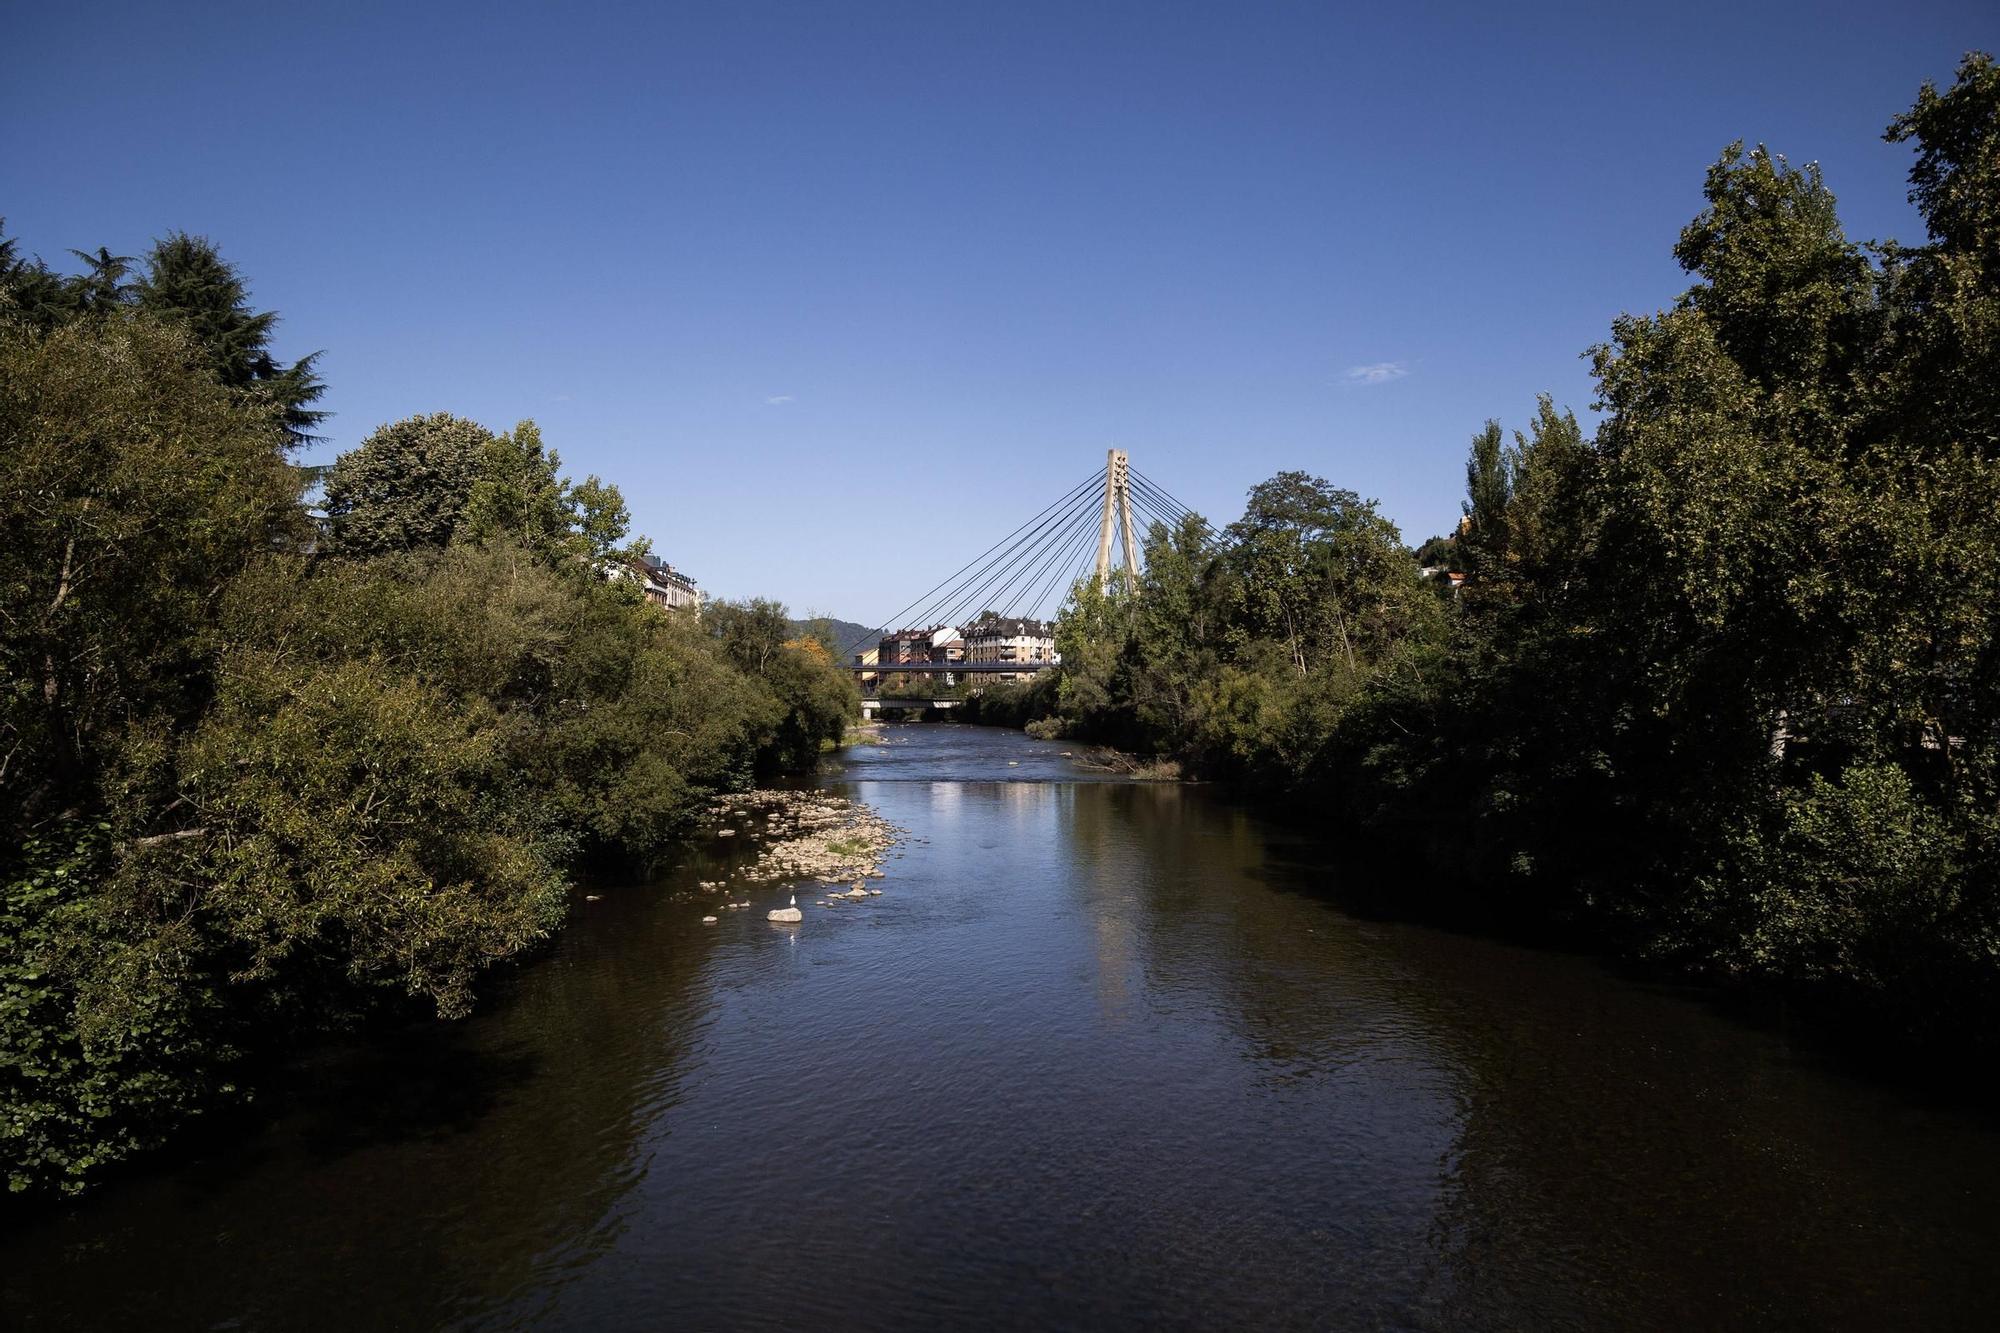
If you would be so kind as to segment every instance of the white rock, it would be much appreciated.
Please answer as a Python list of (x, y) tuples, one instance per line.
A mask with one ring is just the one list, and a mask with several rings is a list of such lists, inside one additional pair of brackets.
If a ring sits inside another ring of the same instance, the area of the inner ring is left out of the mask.
[(711, 915), (707, 915), (702, 918), (702, 924), (714, 924), (718, 922), (718, 917)]
[(797, 906), (772, 910), (767, 913), (767, 920), (779, 923), (796, 923), (803, 920), (803, 912)]

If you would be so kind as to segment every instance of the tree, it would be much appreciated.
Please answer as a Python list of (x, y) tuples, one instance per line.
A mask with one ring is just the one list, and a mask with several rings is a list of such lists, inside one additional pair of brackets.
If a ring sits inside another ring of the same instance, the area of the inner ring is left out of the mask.
[(76, 313), (77, 297), (74, 285), (49, 269), (39, 257), (31, 260), (20, 257), (17, 239), (4, 236), (4, 218), (0, 218), (0, 314), (22, 322), (29, 328), (45, 331)]
[(139, 310), (184, 324), (205, 351), (216, 378), (227, 387), (255, 394), (275, 407), (294, 446), (315, 441), (313, 430), (327, 415), (311, 407), (325, 392), (315, 367), (320, 353), (314, 352), (287, 366), (278, 361), (269, 349), (278, 314), (251, 310), (246, 286), (237, 270), (223, 259), (212, 241), (176, 232), (155, 243), (148, 256), (146, 273), (133, 292)]
[(88, 266), (89, 272), (75, 280), (74, 287), (79, 308), (86, 313), (101, 313), (127, 305), (135, 290), (134, 285), (127, 281), (135, 260), (130, 256), (112, 255), (108, 248), (100, 246), (95, 253), (72, 249), (70, 253)]
[(1512, 488), (1507, 508), (1508, 564), (1523, 594), (1554, 598), (1563, 596), (1580, 581), (1584, 564), (1595, 543), (1597, 521), (1592, 505), (1595, 457), (1572, 411), (1557, 411), (1550, 396), (1541, 394), (1528, 433), (1515, 432)]
[(105, 1164), (146, 1146), (220, 1094), (213, 1071), (235, 1036), (211, 987), (218, 969), (183, 919), (151, 907), (175, 891), (168, 879), (120, 878), (121, 859), (134, 849), (174, 843), (185, 810), (173, 779), (177, 744), (214, 700), (215, 594), (251, 564), (300, 538), (296, 475), (283, 462), (284, 437), (267, 411), (218, 385), (186, 330), (121, 312), (102, 319), (0, 326), (0, 596), (0, 991), (0, 1104), (8, 1107), (0, 1158), (10, 1188), (76, 1188)]
[(1442, 569), (1455, 572), (1462, 572), (1462, 558), (1459, 552), (1458, 534), (1454, 533), (1449, 535), (1441, 534), (1431, 536), (1414, 550), (1415, 562), (1421, 567)]
[(296, 478), (282, 461), (283, 436), (266, 413), (216, 385), (186, 332), (142, 317), (61, 325), (44, 336), (24, 328), (0, 329), (0, 526), (9, 536), (0, 545), (0, 656), (8, 686), (0, 695), (0, 775), (12, 819), (39, 817), (100, 800), (91, 784), (145, 719), (183, 719), (205, 703), (207, 684), (202, 658), (213, 590), (258, 556), (299, 536)]
[[(446, 413), (434, 413), (381, 426), (335, 463), (327, 481), (325, 504), (333, 547), (346, 554), (368, 556), (446, 545), (459, 531), (473, 500), (474, 488), (487, 479), (495, 458), (519, 458), (516, 443), (501, 448), (484, 426)], [(531, 477), (494, 476), (482, 500), (482, 521), (498, 524), (504, 517), (531, 524), (545, 517), (536, 507), (542, 498)], [(539, 455), (539, 435), (531, 443)]]
[(1765, 407), (1794, 432), (1833, 431), (1851, 410), (1852, 369), (1867, 328), (1871, 275), (1864, 253), (1844, 236), (1833, 197), (1815, 163), (1799, 170), (1761, 146), (1747, 153), (1739, 140), (1709, 169), (1704, 190), (1707, 208), (1683, 229), (1674, 255), (1699, 281), (1682, 297), (1679, 308), (1699, 312), (1734, 365), (1769, 397)]
[(1227, 561), (1236, 578), (1242, 630), (1281, 642), (1300, 676), (1331, 660), (1355, 670), (1379, 643), (1387, 621), (1401, 618), (1389, 608), (1393, 602), (1406, 612), (1408, 595), (1416, 591), (1415, 567), (1394, 526), (1358, 495), (1301, 472), (1285, 472), (1251, 489), (1243, 517), (1229, 527)]
[(1507, 578), (1507, 553), (1509, 549), (1508, 512), (1513, 491), (1517, 457), (1503, 446), (1503, 435), (1499, 422), (1490, 418), (1472, 442), (1466, 467), (1467, 499), (1463, 506), (1464, 518), (1459, 541), (1468, 577), (1483, 581), (1498, 581)]
[(486, 540), (497, 532), (506, 532), (553, 564), (578, 563), (594, 569), (606, 560), (634, 560), (647, 549), (644, 540), (621, 549), (629, 527), (629, 512), (618, 489), (593, 475), (577, 484), (560, 475), (561, 456), (545, 447), (535, 422), (523, 420), (509, 433), (487, 440), (479, 473), (466, 498), (459, 533), (468, 540)]
[(704, 607), (703, 622), (709, 634), (718, 641), (729, 658), (741, 669), (753, 675), (762, 676), (768, 672), (787, 640), (793, 637), (783, 604), (765, 599), (750, 599), (742, 601), (715, 601)]

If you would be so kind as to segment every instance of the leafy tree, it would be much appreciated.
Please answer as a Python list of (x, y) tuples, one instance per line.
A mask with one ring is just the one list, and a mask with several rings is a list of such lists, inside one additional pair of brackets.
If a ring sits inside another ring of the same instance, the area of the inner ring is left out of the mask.
[(1556, 923), (1636, 951), (1813, 995), (1896, 1035), (1952, 1039), (2000, 1011), (2000, 323), (2000, 69), (1975, 53), (1948, 90), (1927, 86), (1887, 135), (1914, 148), (1911, 193), (1929, 232), (1922, 246), (1853, 244), (1818, 168), (1795, 169), (1768, 149), (1725, 148), (1674, 251), (1692, 280), (1670, 310), (1619, 319), (1593, 359), (1603, 419), (1592, 438), (1545, 396), (1510, 448), (1496, 420), (1473, 439), (1461, 533), (1424, 544), (1425, 563), (1462, 562), (1471, 576), (1460, 598), (1411, 600), (1408, 559), (1368, 505), (1302, 472), (1264, 483), (1216, 556), (1155, 531), (1139, 603), (1110, 618), (1081, 598), (1065, 611), (1063, 721), (1178, 755), (1194, 770), (1311, 798), (1356, 831), (1395, 838), (1498, 921)]
[(1130, 684), (1125, 663), (1135, 600), (1119, 581), (1100, 584), (1093, 574), (1075, 582), (1055, 628), (1055, 649), (1062, 662), (1057, 698), (1064, 717), (1078, 733), (1115, 741), (1129, 737)]
[(793, 767), (814, 761), (823, 742), (837, 741), (858, 707), (858, 689), (850, 677), (833, 663), (832, 657), (816, 642), (794, 636), (784, 607), (776, 602), (756, 599), (739, 602), (718, 601), (705, 606), (701, 622), (728, 659), (767, 688), (772, 706), (764, 743), (772, 763)]
[(594, 475), (577, 484), (560, 475), (560, 455), (544, 447), (538, 426), (525, 420), (507, 434), (488, 439), (479, 473), (467, 492), (459, 534), (477, 542), (503, 530), (551, 563), (579, 562), (593, 569), (606, 560), (634, 560), (647, 549), (644, 541), (622, 548), (631, 517), (619, 490)]
[(1517, 457), (1504, 448), (1500, 422), (1490, 419), (1473, 439), (1466, 466), (1467, 494), (1459, 545), (1469, 575), (1482, 580), (1498, 580), (1506, 577), (1509, 545), (1508, 517), (1515, 481)]
[(1395, 527), (1356, 494), (1300, 472), (1284, 472), (1252, 489), (1243, 517), (1228, 527), (1225, 560), (1235, 577), (1234, 591), (1243, 632), (1282, 643), (1299, 675), (1334, 660), (1354, 671), (1415, 612), (1415, 569)]
[(594, 478), (573, 486), (529, 422), (501, 439), (447, 415), (397, 423), (343, 459), (332, 495), (337, 534), (314, 549), (284, 415), (264, 382), (226, 384), (198, 320), (126, 294), (121, 258), (100, 250), (87, 276), (61, 281), (5, 245), (0, 260), (0, 527), (0, 664), (0, 820), (0, 1105), (0, 1169), (11, 1189), (73, 1191), (237, 1093), (240, 1061), (411, 1003), (450, 1017), (468, 1010), (483, 970), (535, 947), (558, 923), (574, 874), (591, 864), (643, 867), (670, 853), (708, 799), (765, 771), (811, 763), (852, 712), (853, 687), (812, 641), (756, 642), (779, 607), (740, 640), (750, 671), (695, 617), (663, 615), (595, 571), (622, 551), (628, 517), (616, 489)]
[[(482, 425), (444, 413), (433, 413), (382, 426), (336, 461), (326, 483), (325, 505), (332, 544), (342, 553), (366, 556), (445, 545), (459, 533), (480, 483), (487, 481), (476, 516), (483, 527), (494, 527), (507, 518), (530, 528), (547, 517), (536, 508), (538, 500), (554, 506), (558, 500), (536, 492), (528, 463), (512, 469), (519, 456), (516, 442), (501, 446)], [(537, 456), (541, 450), (538, 434), (530, 441)]]
[(205, 704), (209, 689), (202, 648), (214, 589), (260, 555), (300, 534), (296, 479), (282, 461), (283, 438), (265, 413), (215, 384), (185, 333), (140, 317), (66, 324), (43, 336), (19, 327), (0, 330), (0, 524), (9, 536), (0, 546), (0, 656), (7, 685), (0, 697), (0, 778), (10, 820), (29, 820), (97, 800), (94, 781), (154, 720), (183, 720)]
[(1150, 528), (1145, 541), (1140, 590), (1131, 611), (1133, 626), (1130, 675), (1135, 742), (1148, 751), (1173, 751), (1177, 736), (1186, 735), (1194, 720), (1195, 684), (1215, 670), (1224, 646), (1226, 613), (1224, 575), (1206, 520), (1190, 513), (1172, 528), (1157, 523)]
[(0, 314), (36, 330), (44, 331), (76, 314), (78, 303), (77, 285), (55, 273), (38, 257), (31, 260), (20, 256), (17, 239), (4, 237), (4, 218), (0, 218)]
[(1423, 542), (1413, 553), (1418, 566), (1429, 568), (1434, 567), (1461, 573), (1458, 537), (1456, 533), (1449, 535), (1434, 535)]
[(182, 809), (171, 778), (176, 734), (195, 723), (212, 699), (214, 590), (300, 533), (295, 474), (282, 462), (283, 436), (267, 411), (218, 385), (186, 331), (138, 316), (61, 323), (45, 333), (28, 324), (0, 328), (0, 594), (0, 656), (8, 685), (0, 695), (0, 816), (9, 834), (0, 850), (0, 1098), (11, 1110), (0, 1136), (0, 1163), (13, 1189), (78, 1186), (108, 1163), (148, 1145), (227, 1090), (215, 1071), (235, 1039), (212, 989), (214, 967), (182, 924), (155, 931), (150, 913), (129, 910), (166, 886), (146, 880), (117, 889), (125, 856), (172, 839)]
[(1506, 562), (1523, 591), (1557, 599), (1580, 584), (1598, 529), (1598, 518), (1593, 507), (1595, 457), (1572, 411), (1558, 411), (1547, 394), (1538, 397), (1536, 413), (1527, 433), (1515, 432), (1513, 478), (1506, 519), (1508, 542)]

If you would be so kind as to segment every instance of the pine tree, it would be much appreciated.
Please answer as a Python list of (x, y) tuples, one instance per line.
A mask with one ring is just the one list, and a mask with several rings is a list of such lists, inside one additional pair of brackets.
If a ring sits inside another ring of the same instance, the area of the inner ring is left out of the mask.
[(279, 319), (275, 311), (253, 312), (242, 277), (209, 240), (175, 232), (155, 244), (148, 257), (148, 272), (135, 288), (138, 309), (187, 324), (205, 349), (219, 381), (231, 388), (256, 391), (275, 402), (294, 447), (317, 440), (312, 431), (327, 415), (310, 407), (325, 391), (316, 371), (317, 351), (286, 367), (270, 354), (271, 335)]

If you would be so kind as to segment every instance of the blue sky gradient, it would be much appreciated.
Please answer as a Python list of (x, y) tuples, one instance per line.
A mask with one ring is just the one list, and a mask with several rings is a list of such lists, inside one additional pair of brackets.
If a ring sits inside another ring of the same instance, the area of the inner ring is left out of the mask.
[(27, 248), (67, 267), (66, 246), (136, 253), (171, 228), (212, 236), (251, 279), (257, 304), (282, 311), (281, 352), (325, 351), (330, 457), (387, 419), (444, 409), (502, 428), (532, 416), (572, 470), (617, 481), (660, 552), (722, 596), (761, 594), (856, 620), (884, 617), (1123, 447), (1142, 471), (1221, 524), (1258, 479), (1299, 467), (1376, 498), (1413, 543), (1456, 520), (1466, 441), (1488, 415), (1519, 426), (1541, 390), (1584, 412), (1592, 394), (1583, 355), (1619, 312), (1657, 309), (1685, 285), (1669, 253), (1712, 160), (1739, 136), (1823, 167), (1853, 236), (1921, 238), (1904, 196), (1908, 153), (1879, 136), (1925, 78), (1947, 83), (1963, 51), (2000, 47), (2000, 13), (1987, 4), (1574, 6), (747, 4), (720, 5), (20, 6), (8, 19), (17, 54), (0, 89), (0, 213)]

